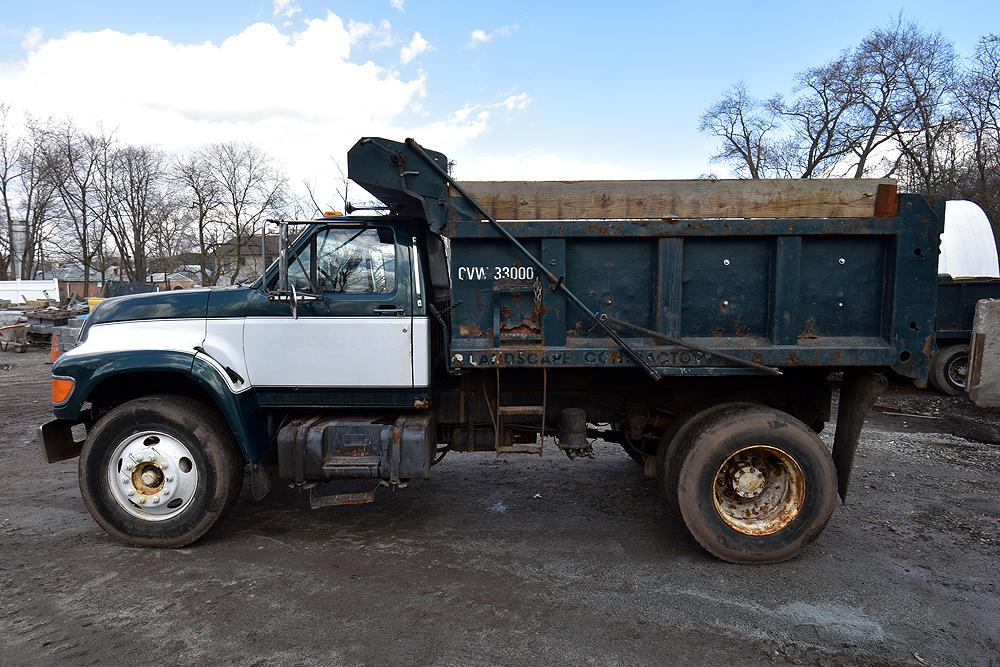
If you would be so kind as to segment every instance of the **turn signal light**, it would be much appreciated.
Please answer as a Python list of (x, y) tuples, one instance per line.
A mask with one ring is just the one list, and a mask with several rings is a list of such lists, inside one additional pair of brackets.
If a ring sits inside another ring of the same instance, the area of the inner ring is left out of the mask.
[(64, 378), (58, 377), (52, 379), (51, 395), (52, 403), (57, 405), (65, 402), (71, 394), (75, 385), (75, 381), (71, 378)]

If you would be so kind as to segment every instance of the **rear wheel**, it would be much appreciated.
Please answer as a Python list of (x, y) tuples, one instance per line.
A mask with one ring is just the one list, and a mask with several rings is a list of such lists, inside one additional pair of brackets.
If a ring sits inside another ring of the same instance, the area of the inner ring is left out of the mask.
[(730, 409), (735, 406), (756, 407), (754, 403), (719, 403), (708, 407), (694, 408), (680, 413), (663, 434), (657, 454), (657, 478), (665, 495), (668, 507), (676, 517), (681, 518), (677, 494), (679, 479), (679, 464), (677, 457), (680, 442), (686, 439), (689, 433), (698, 431), (703, 423), (716, 412), (723, 409)]
[(115, 538), (133, 546), (180, 547), (189, 544), (202, 536), (233, 507), (242, 486), (243, 460), (226, 426), (217, 413), (198, 401), (176, 396), (153, 396), (130, 401), (111, 410), (91, 431), (82, 449), (79, 466), (81, 491), (88, 510), (101, 527)]
[(941, 391), (951, 395), (956, 395), (965, 391), (969, 364), (969, 350), (968, 345), (951, 345), (939, 350), (932, 360), (929, 377), (931, 384)]
[(809, 427), (788, 414), (759, 405), (729, 404), (701, 414), (678, 434), (672, 477), (676, 478), (676, 495), (679, 512), (690, 533), (707, 551), (724, 560), (737, 563), (773, 563), (790, 559), (822, 532), (834, 509), (836, 496), (836, 473), (832, 460), (823, 443)]

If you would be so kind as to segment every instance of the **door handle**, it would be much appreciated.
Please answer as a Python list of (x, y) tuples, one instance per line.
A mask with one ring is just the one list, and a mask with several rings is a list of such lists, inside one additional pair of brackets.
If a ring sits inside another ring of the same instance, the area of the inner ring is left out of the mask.
[(404, 314), (404, 309), (400, 307), (390, 304), (385, 304), (375, 307), (373, 312), (378, 315), (392, 315), (399, 316)]

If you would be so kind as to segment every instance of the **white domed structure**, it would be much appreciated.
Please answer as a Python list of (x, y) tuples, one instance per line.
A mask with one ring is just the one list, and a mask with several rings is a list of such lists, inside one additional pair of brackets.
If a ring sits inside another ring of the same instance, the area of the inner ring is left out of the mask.
[(1000, 277), (1000, 266), (995, 239), (990, 221), (984, 211), (976, 203), (960, 200), (946, 202), (944, 231), (941, 240), (938, 273), (948, 274), (954, 277)]

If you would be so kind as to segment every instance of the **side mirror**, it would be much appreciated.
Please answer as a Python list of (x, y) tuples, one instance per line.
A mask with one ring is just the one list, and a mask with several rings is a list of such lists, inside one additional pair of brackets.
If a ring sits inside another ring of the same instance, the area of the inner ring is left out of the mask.
[[(297, 320), (297, 304), (301, 301), (315, 301), (322, 300), (322, 294), (311, 292), (299, 292), (296, 288), (294, 283), (289, 280), (289, 266), (288, 221), (270, 220), (268, 222), (277, 223), (279, 227), (279, 242), (278, 265), (279, 274), (275, 290), (268, 290), (266, 284), (262, 285), (267, 293), (268, 300), (286, 302), (290, 304), (293, 318)], [(311, 223), (297, 223), (298, 224), (313, 224)]]

